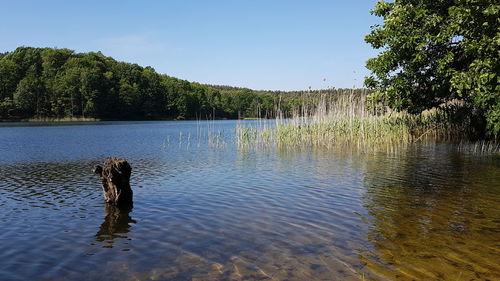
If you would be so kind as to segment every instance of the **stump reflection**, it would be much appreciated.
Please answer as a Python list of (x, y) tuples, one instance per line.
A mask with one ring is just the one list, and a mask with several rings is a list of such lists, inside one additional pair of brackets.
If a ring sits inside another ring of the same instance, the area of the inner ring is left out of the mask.
[(113, 248), (114, 239), (119, 238), (128, 238), (127, 234), (130, 230), (131, 224), (136, 223), (136, 221), (131, 218), (130, 213), (132, 211), (132, 207), (126, 208), (120, 208), (114, 205), (106, 204), (105, 209), (107, 214), (104, 220), (95, 236), (97, 241), (107, 243), (106, 248)]

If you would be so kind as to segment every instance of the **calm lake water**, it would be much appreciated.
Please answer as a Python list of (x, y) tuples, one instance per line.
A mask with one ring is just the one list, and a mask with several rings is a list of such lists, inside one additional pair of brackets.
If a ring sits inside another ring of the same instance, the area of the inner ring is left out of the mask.
[[(57, 126), (42, 123), (0, 124), (0, 280), (368, 280), (500, 280), (500, 156), (459, 152), (454, 144), (417, 145), (386, 152), (366, 152), (353, 150), (323, 151), (282, 151), (275, 149), (239, 149), (233, 138), (236, 121), (196, 122), (192, 121), (164, 122), (111, 122), (68, 124)], [(127, 158), (133, 168), (131, 182), (134, 193), (133, 210), (119, 210), (104, 204), (99, 180), (90, 170), (110, 156)], [(217, 138), (208, 138), (208, 132), (217, 133)]]

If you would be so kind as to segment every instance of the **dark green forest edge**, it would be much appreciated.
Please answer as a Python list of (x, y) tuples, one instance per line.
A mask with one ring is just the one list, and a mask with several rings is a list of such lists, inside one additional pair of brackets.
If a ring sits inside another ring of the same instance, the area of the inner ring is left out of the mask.
[(359, 93), (365, 90), (334, 89), (319, 91), (298, 92), (258, 91), (238, 87), (206, 85), (179, 79), (158, 73), (151, 67), (142, 67), (136, 64), (117, 61), (98, 52), (80, 53), (67, 49), (20, 47), (14, 51), (0, 54), (0, 118), (4, 120), (38, 119), (51, 118), (57, 119), (72, 118), (94, 118), (104, 120), (218, 119), (223, 118), (233, 119), (262, 117), (273, 118), (277, 112), (288, 117), (294, 112), (303, 111), (303, 107), (314, 108), (318, 96), (328, 93), (354, 92)]

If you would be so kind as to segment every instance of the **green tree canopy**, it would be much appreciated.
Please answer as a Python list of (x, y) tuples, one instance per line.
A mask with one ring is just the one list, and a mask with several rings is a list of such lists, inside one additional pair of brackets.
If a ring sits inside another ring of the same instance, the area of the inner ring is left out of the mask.
[[(98, 52), (79, 53), (66, 49), (19, 47), (16, 51), (0, 54), (0, 119), (44, 118), (91, 117), (108, 120), (153, 119), (199, 119), (271, 116), (270, 112), (276, 111), (277, 106), (287, 117), (305, 103), (296, 100), (316, 100), (322, 93), (283, 92), (255, 91), (248, 89), (224, 86), (205, 85), (180, 79), (157, 73), (152, 67), (144, 67), (134, 64), (117, 61)], [(346, 91), (342, 89), (333, 89), (328, 92), (335, 95)]]
[(370, 13), (383, 18), (383, 24), (372, 26), (372, 31), (364, 38), (372, 47), (382, 50), (378, 56), (367, 61), (367, 67), (372, 73), (365, 81), (366, 86), (375, 90), (373, 96), (376, 100), (384, 102), (393, 108), (416, 113), (453, 100), (460, 100), (482, 119), (486, 121), (488, 132), (494, 135), (500, 135), (500, 100), (499, 73), (500, 31), (499, 2), (494, 0), (395, 0), (391, 2), (379, 1)]

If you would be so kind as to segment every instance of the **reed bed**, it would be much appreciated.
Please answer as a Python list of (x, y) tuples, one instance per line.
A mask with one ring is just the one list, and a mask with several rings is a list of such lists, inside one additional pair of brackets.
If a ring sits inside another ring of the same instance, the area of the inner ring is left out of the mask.
[(450, 104), (418, 114), (410, 114), (406, 112), (396, 112), (378, 104), (371, 102), (366, 95), (358, 95), (348, 94), (334, 97), (326, 96), (318, 102), (314, 112), (296, 112), (292, 118), (285, 118), (278, 112), (274, 122), (260, 122), (256, 125), (249, 125), (239, 124), (237, 128), (237, 141), (239, 146), (275, 146), (283, 148), (292, 148), (315, 147), (330, 148), (336, 146), (371, 148), (383, 145), (392, 146), (402, 146), (418, 142), (465, 139), (470, 129), (470, 120), (461, 120), (457, 123), (456, 110), (460, 105)]

